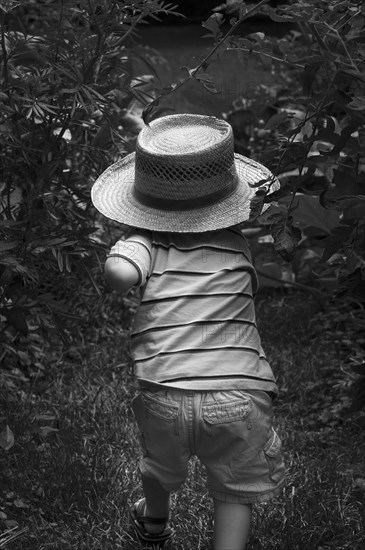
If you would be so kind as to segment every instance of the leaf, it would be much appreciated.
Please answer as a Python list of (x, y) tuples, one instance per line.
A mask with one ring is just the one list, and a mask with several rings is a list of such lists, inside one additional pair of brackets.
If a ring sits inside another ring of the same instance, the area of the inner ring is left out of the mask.
[(57, 115), (57, 111), (55, 111), (55, 107), (52, 105), (51, 105), (38, 101), (37, 105), (45, 111), (55, 115)]
[(322, 255), (321, 262), (323, 263), (327, 261), (347, 242), (351, 235), (354, 227), (353, 225), (348, 225), (342, 224), (332, 229), (331, 234), (322, 241), (325, 247)]
[(265, 33), (261, 32), (254, 32), (256, 33), (251, 33), (247, 35), (247, 37), (250, 41), (251, 39), (253, 40), (260, 44), (262, 43), (265, 38)]
[(29, 505), (24, 503), (22, 499), (18, 498), (16, 498), (13, 502), (14, 506), (18, 508), (29, 508)]
[[(354, 198), (354, 201), (344, 208), (343, 213), (343, 219), (346, 220), (357, 219), (361, 220), (365, 219), (365, 197), (358, 196)], [(344, 201), (340, 201), (341, 203), (346, 202)]]
[(21, 5), (21, 3), (20, 1), (12, 0), (2, 0), (0, 8), (1, 9), (6, 13), (15, 8)]
[(288, 53), (292, 48), (292, 46), (286, 38), (279, 40), (278, 45), (280, 51), (284, 54)]
[(58, 430), (60, 429), (49, 426), (37, 426), (33, 428), (33, 430), (34, 432), (39, 434), (42, 438), (46, 438), (47, 436), (51, 434), (60, 431)]
[(285, 22), (294, 21), (294, 17), (290, 16), (292, 15), (287, 15), (287, 13), (283, 14), (279, 14), (277, 10), (273, 8), (269, 7), (268, 12), (269, 18), (276, 22)]
[(53, 321), (58, 333), (60, 336), (64, 344), (68, 346), (71, 344), (71, 339), (69, 335), (66, 331), (66, 327), (62, 320), (58, 317), (54, 311), (52, 311), (52, 313)]
[[(365, 491), (365, 479), (361, 478), (356, 478), (354, 482), (354, 485), (360, 489), (360, 490)], [(365, 362), (363, 365), (365, 366)]]
[(57, 261), (60, 272), (63, 272), (63, 268), (64, 266), (62, 253), (59, 251), (58, 250), (57, 257)]
[(274, 239), (274, 247), (277, 252), (284, 258), (284, 260), (289, 262), (293, 259), (297, 249), (297, 246), (302, 236), (300, 230), (291, 224), (291, 218), (278, 224), (273, 225), (271, 229), (272, 235)]
[(365, 110), (365, 97), (361, 96), (356, 96), (348, 105), (348, 107), (354, 110), (361, 111)]
[(206, 29), (211, 32), (211, 35), (204, 35), (210, 37), (212, 34), (215, 39), (216, 39), (222, 34), (220, 28), (220, 26), (224, 18), (222, 14), (218, 13), (213, 13), (207, 20), (202, 23), (202, 27)]
[(14, 435), (12, 431), (8, 425), (7, 425), (4, 430), (0, 433), (0, 447), (6, 451), (10, 450), (14, 445), (15, 441)]
[(350, 139), (352, 133), (358, 129), (358, 123), (352, 123), (346, 127), (342, 130), (340, 135), (336, 134), (328, 135), (326, 131), (320, 133), (316, 138), (316, 139), (330, 142), (331, 140), (334, 144), (334, 147), (329, 152), (325, 153), (326, 152), (320, 152), (323, 157), (335, 155), (339, 154)]
[(288, 112), (283, 111), (275, 114), (267, 121), (264, 128), (267, 130), (272, 130), (278, 128), (278, 126), (284, 122), (289, 118), (289, 116)]
[(209, 92), (214, 94), (219, 93), (214, 83), (212, 78), (207, 75), (203, 75), (201, 76), (196, 76), (195, 79)]
[(356, 40), (358, 44), (358, 42), (365, 42), (365, 33), (361, 31), (350, 31), (346, 36), (346, 40), (349, 41)]
[(365, 282), (359, 260), (358, 265), (353, 271), (353, 267), (347, 265), (345, 266), (341, 266), (341, 269), (338, 278), (340, 286), (338, 292), (337, 291), (338, 296), (349, 296), (358, 301), (362, 303), (365, 299)]
[(253, 221), (261, 214), (265, 200), (266, 195), (266, 191), (261, 189), (259, 189), (251, 200), (250, 204), (250, 208), (249, 221)]
[(2, 253), (4, 252), (15, 248), (20, 244), (19, 241), (12, 240), (10, 241), (4, 241), (4, 239), (0, 245), (0, 253)]
[(349, 366), (353, 372), (360, 375), (365, 376), (365, 362), (361, 363), (354, 363), (349, 365)]
[(249, 183), (249, 186), (252, 188), (257, 188), (265, 186), (270, 186), (273, 182), (277, 181), (275, 177), (272, 175), (268, 175), (268, 177), (260, 180), (254, 184), (255, 183)]
[(153, 120), (153, 112), (154, 114), (156, 108), (159, 104), (161, 99), (159, 96), (143, 109), (142, 116), (143, 121), (148, 127), (149, 123)]
[[(301, 63), (306, 65), (305, 69), (306, 71), (310, 71), (312, 67), (311, 68), (312, 63), (313, 65), (317, 65), (318, 63), (322, 63), (326, 61), (327, 59), (325, 55), (310, 55), (306, 57), (300, 57), (299, 59)], [(317, 67), (313, 67), (314, 70)]]
[(21, 334), (25, 336), (28, 334), (28, 326), (25, 317), (24, 313), (24, 309), (15, 307), (16, 308), (4, 309), (3, 312), (7, 319), (10, 324)]

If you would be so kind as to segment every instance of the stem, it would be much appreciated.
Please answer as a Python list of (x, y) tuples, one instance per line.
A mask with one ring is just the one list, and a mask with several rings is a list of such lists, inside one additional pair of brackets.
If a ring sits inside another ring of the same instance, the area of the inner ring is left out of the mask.
[[(180, 88), (193, 78), (195, 78), (196, 73), (203, 67), (205, 66), (208, 61), (221, 46), (226, 40), (236, 29), (239, 25), (253, 13), (258, 10), (258, 9), (269, 0), (261, 0), (257, 5), (253, 7), (240, 17), (224, 36), (221, 39), (207, 55), (194, 69), (189, 70), (189, 76), (186, 78), (177, 82), (173, 88), (170, 86), (171, 89), (169, 93), (174, 92)], [(152, 101), (147, 107), (148, 111), (143, 111), (149, 113), (154, 105), (158, 104), (160, 100), (164, 94), (160, 94), (157, 98)]]
[(288, 64), (304, 69), (305, 67), (306, 66), (299, 63), (292, 62), (283, 58), (280, 58), (273, 55), (265, 52), (261, 52), (256, 50), (242, 47), (238, 47), (240, 48), (227, 48), (227, 51), (237, 50), (244, 51), (249, 53), (253, 53), (258, 54), (262, 56), (268, 57), (273, 60)]
[(324, 49), (328, 51), (331, 51), (329, 47), (327, 45), (324, 40), (320, 35), (315, 25), (315, 24), (309, 26), (311, 28), (314, 35), (317, 40), (318, 44)]
[(347, 47), (340, 34), (336, 29), (332, 27), (327, 23), (325, 21), (325, 26), (331, 31), (333, 32), (342, 46), (344, 51), (350, 62), (350, 66), (354, 69), (357, 74), (362, 77), (362, 73), (361, 72), (355, 64)]
[(113, 48), (114, 48), (120, 45), (132, 32), (139, 23), (145, 16), (146, 14), (142, 11), (139, 16), (133, 21), (129, 28), (126, 32), (120, 39), (113, 43)]
[(229, 30), (200, 63), (191, 72), (191, 76), (194, 77), (195, 75), (207, 62), (221, 46), (226, 40), (236, 29), (243, 21), (252, 15), (256, 11), (264, 4), (269, 0), (261, 0), (258, 4), (250, 9), (243, 15), (239, 18)]
[(294, 281), (286, 280), (270, 275), (263, 271), (259, 269), (255, 268), (256, 273), (261, 276), (266, 278), (280, 283), (285, 286), (289, 285), (304, 291), (312, 294), (320, 305), (323, 310), (324, 308), (324, 300), (322, 291), (316, 289), (312, 287)]
[[(344, 14), (339, 20), (336, 24), (340, 26), (337, 27), (337, 31), (338, 31), (344, 26), (349, 23), (352, 19), (361, 13), (361, 10), (358, 10), (355, 14), (351, 14), (349, 18), (343, 22), (343, 21), (348, 15), (348, 13)], [(343, 24), (340, 24), (341, 23)]]
[(8, 72), (7, 68), (8, 60), (8, 56), (6, 48), (5, 37), (5, 16), (3, 11), (2, 10), (0, 16), (1, 30), (1, 47), (3, 55), (3, 73), (4, 81), (7, 82), (8, 80)]

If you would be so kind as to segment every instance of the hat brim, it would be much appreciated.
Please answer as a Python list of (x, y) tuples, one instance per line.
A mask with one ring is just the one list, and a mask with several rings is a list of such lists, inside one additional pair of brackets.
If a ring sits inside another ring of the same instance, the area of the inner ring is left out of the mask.
[[(274, 180), (271, 172), (261, 164), (253, 160), (238, 154), (234, 155), (236, 168), (239, 182), (234, 193), (217, 203), (205, 207), (186, 210), (165, 210), (150, 207), (140, 203), (133, 194), (135, 158), (135, 153), (131, 153), (105, 170), (96, 181), (92, 188), (91, 197), (94, 206), (106, 217), (126, 225), (155, 231), (188, 233), (210, 231), (232, 226), (248, 220), (250, 213), (250, 206), (251, 200), (256, 194), (258, 187), (251, 187), (264, 179), (262, 188), (271, 184), (270, 192), (276, 191), (280, 186), (278, 180)], [(262, 210), (267, 209), (270, 205), (266, 203)]]

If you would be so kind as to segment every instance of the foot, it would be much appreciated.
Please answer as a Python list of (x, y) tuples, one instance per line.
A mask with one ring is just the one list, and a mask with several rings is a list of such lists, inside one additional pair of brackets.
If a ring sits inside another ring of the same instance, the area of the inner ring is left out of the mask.
[(133, 505), (130, 510), (130, 516), (137, 535), (143, 542), (165, 542), (173, 536), (173, 530), (167, 525), (168, 521), (168, 518), (156, 518), (145, 515), (145, 500), (143, 497)]

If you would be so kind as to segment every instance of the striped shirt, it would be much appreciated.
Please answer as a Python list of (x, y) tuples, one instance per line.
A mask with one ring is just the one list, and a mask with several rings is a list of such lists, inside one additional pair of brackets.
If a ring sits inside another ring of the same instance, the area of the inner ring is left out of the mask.
[(239, 231), (231, 228), (217, 231), (195, 234), (180, 234), (138, 231), (125, 241), (119, 241), (112, 249), (108, 257), (116, 256), (131, 262), (137, 269), (140, 275), (140, 304), (137, 310), (131, 337), (131, 347), (135, 365), (135, 374), (141, 385), (152, 383), (199, 390), (230, 389), (259, 389), (277, 394), (275, 379), (262, 348), (256, 323), (253, 295), (257, 288), (257, 279), (246, 240)]

